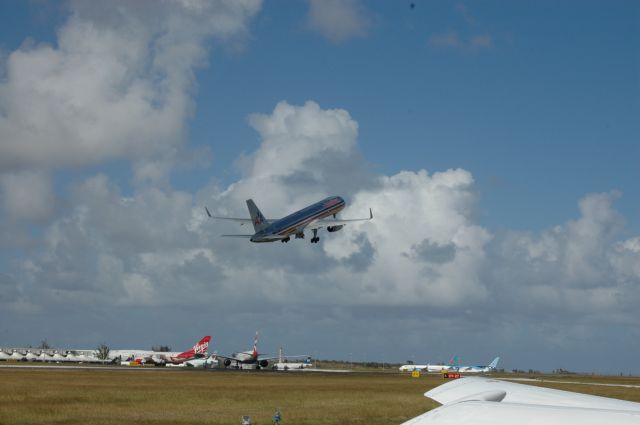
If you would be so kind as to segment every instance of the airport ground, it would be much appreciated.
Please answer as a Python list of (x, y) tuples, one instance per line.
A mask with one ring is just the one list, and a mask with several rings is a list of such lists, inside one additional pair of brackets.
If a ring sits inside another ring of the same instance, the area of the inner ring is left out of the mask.
[[(280, 408), (283, 424), (399, 424), (438, 405), (423, 396), (424, 392), (444, 382), (440, 375), (422, 375), (419, 379), (395, 372), (322, 373), (316, 372), (220, 371), (146, 368), (134, 369), (35, 368), (0, 368), (0, 424), (121, 424), (125, 423), (148, 424), (241, 424), (241, 415), (251, 415), (253, 425), (271, 424), (275, 409)], [(537, 376), (545, 380), (537, 385), (640, 402), (640, 378), (567, 375)], [(529, 375), (521, 375), (525, 379), (536, 378)]]

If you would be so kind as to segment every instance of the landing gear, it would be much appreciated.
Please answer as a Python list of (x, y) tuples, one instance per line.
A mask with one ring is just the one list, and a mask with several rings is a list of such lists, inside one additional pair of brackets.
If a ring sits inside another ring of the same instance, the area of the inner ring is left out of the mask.
[(283, 243), (288, 243), (290, 239), (290, 237), (287, 237), (283, 239), (280, 241)]
[(309, 241), (312, 243), (318, 243), (320, 239), (317, 235), (317, 229), (313, 229), (313, 233), (314, 235), (312, 239)]

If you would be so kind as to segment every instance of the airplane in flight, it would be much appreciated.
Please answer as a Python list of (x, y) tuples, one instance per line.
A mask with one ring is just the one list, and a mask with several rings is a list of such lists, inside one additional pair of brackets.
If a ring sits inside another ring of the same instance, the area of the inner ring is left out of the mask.
[(476, 425), (510, 425), (514, 424), (529, 425), (539, 424), (552, 425), (578, 424), (585, 425), (615, 424), (620, 425), (636, 425), (640, 423), (640, 403), (598, 396), (540, 387), (481, 377), (465, 377), (445, 383), (423, 394), (442, 405), (401, 424), (404, 425), (438, 425), (453, 424)]
[[(310, 243), (317, 243), (320, 239), (318, 235), (318, 230), (325, 227), (328, 232), (336, 232), (346, 225), (355, 222), (372, 220), (373, 216), (371, 208), (369, 217), (362, 219), (337, 219), (336, 215), (345, 207), (345, 200), (338, 196), (333, 196), (322, 200), (286, 216), (280, 219), (266, 219), (252, 199), (246, 201), (249, 212), (251, 218), (239, 218), (215, 216), (205, 207), (206, 213), (210, 218), (234, 221), (242, 225), (252, 223), (254, 228), (255, 234), (237, 234), (221, 235), (225, 237), (249, 238), (251, 242), (272, 242), (279, 241), (287, 243), (293, 235), (296, 239), (303, 239), (307, 230), (314, 232)], [(330, 215), (334, 219), (329, 219)]]
[(456, 366), (452, 369), (461, 373), (484, 373), (491, 372), (495, 370), (500, 359), (500, 357), (496, 357), (489, 365), (483, 366)]
[(281, 363), (283, 359), (296, 358), (307, 358), (311, 357), (307, 355), (291, 356), (286, 356), (264, 357), (257, 351), (258, 338), (259, 336), (257, 331), (256, 333), (252, 350), (237, 352), (229, 356), (221, 355), (218, 354), (217, 357), (223, 359), (223, 363), (226, 368), (231, 366), (240, 369), (244, 368), (246, 365), (252, 368), (260, 369), (268, 367), (269, 361), (278, 359)]

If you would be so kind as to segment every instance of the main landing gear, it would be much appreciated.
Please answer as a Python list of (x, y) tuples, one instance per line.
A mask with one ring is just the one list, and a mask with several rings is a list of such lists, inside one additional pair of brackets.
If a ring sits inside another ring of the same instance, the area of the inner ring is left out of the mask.
[(310, 242), (313, 243), (318, 243), (320, 239), (317, 235), (318, 230), (317, 229), (313, 229), (313, 234), (314, 234), (313, 238), (311, 238)]
[(290, 239), (290, 237), (285, 237), (287, 238), (281, 239), (282, 244), (283, 243), (288, 243)]

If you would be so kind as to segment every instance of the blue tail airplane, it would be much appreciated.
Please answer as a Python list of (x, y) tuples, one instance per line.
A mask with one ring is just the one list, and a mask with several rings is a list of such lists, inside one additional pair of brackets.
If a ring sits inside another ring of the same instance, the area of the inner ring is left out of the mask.
[[(317, 234), (319, 229), (326, 228), (328, 232), (334, 232), (340, 230), (344, 225), (355, 222), (372, 220), (373, 216), (371, 208), (369, 217), (362, 219), (354, 219), (340, 220), (335, 217), (345, 206), (345, 200), (338, 196), (333, 196), (320, 201), (280, 219), (266, 219), (251, 198), (246, 201), (251, 218), (238, 218), (213, 216), (205, 206), (206, 214), (211, 218), (235, 221), (243, 225), (251, 222), (254, 227), (255, 233), (251, 235), (247, 234), (235, 235), (221, 235), (227, 237), (249, 238), (251, 242), (272, 242), (277, 241), (288, 242), (293, 235), (296, 239), (303, 238), (306, 230), (312, 230), (313, 236), (310, 243), (317, 243), (320, 239)], [(331, 215), (334, 219), (327, 219)]]

